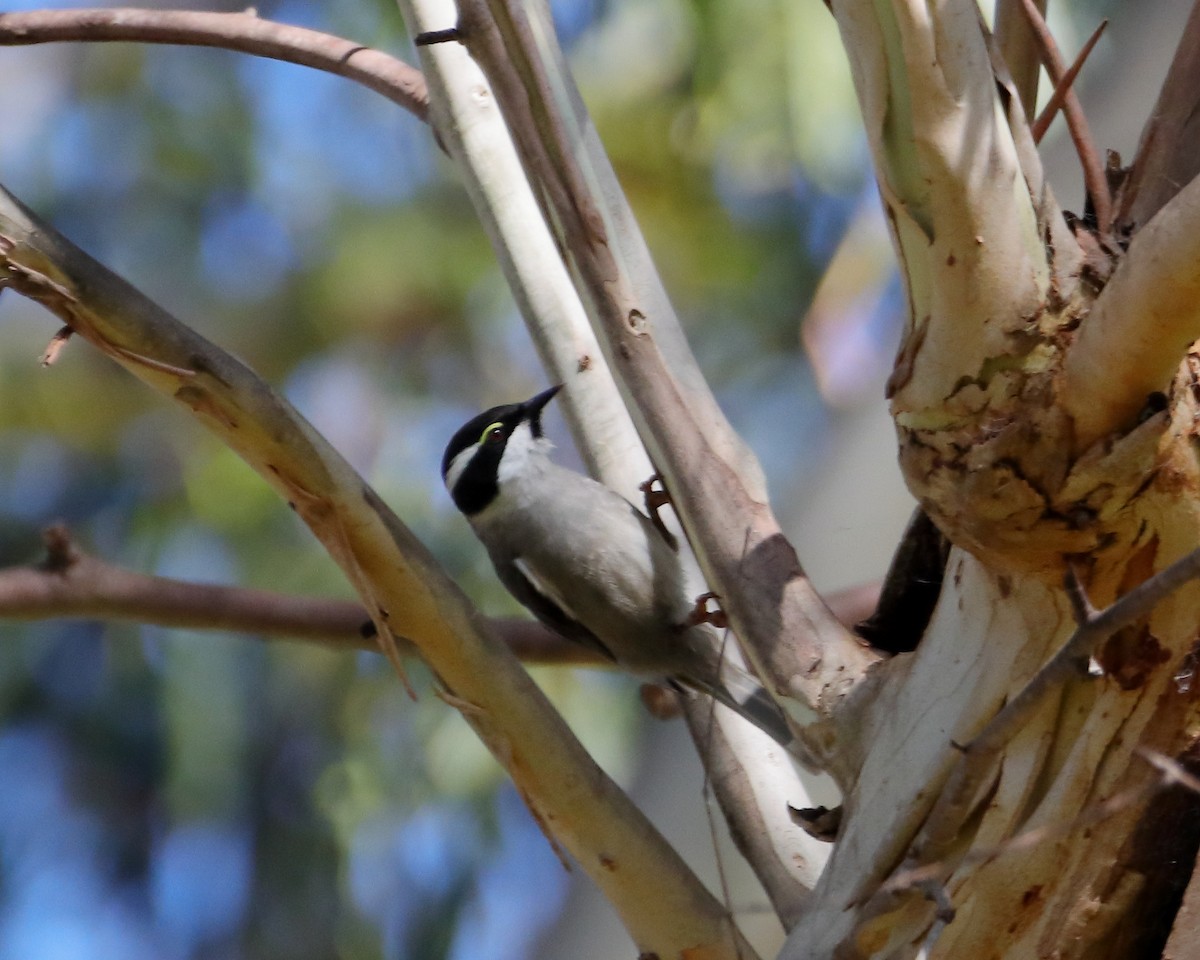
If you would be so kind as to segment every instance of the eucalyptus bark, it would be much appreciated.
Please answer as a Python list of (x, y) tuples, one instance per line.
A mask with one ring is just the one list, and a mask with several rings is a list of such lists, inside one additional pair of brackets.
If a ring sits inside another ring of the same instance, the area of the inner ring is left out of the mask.
[[(1161, 775), (1135, 754), (1147, 749), (1186, 759), (1197, 719), (1190, 657), (1200, 616), (1200, 589), (1190, 583), (1099, 647), (1100, 677), (1078, 676), (1036, 703), (979, 774), (978, 790), (945, 803), (962, 751), (1075, 630), (1074, 609), (1063, 579), (1072, 570), (1097, 606), (1109, 605), (1200, 544), (1200, 470), (1195, 453), (1197, 337), (1195, 186), (1186, 186), (1124, 244), (1114, 242), (1109, 221), (1068, 231), (1029, 146), (1026, 115), (999, 75), (973, 2), (832, 3), (850, 57), (880, 188), (908, 292), (907, 324), (889, 391), (906, 482), (954, 546), (936, 614), (910, 663), (889, 662), (884, 689), (863, 717), (873, 734), (830, 863), (787, 943), (786, 958), (913, 956), (924, 945), (930, 957), (1129, 957), (1154, 941), (1145, 930), (1172, 908), (1168, 886), (1155, 882), (1171, 870), (1186, 884), (1196, 838), (1176, 829), (1181, 848), (1173, 865), (1145, 855), (1160, 822), (1153, 788)], [(1118, 795), (1100, 826), (1082, 814)]]
[[(541, 8), (500, 0), (462, 0), (457, 45), (427, 52), (432, 122), (461, 168), (550, 370), (581, 385), (572, 420), (589, 465), (625, 493), (649, 470), (634, 425), (663, 473), (708, 581), (719, 593), (749, 657), (790, 712), (808, 746), (847, 790), (841, 828), (826, 868), (780, 807), (798, 781), (767, 776), (771, 752), (718, 731), (710, 766), (742, 845), (791, 931), (784, 958), (869, 957), (1135, 957), (1163, 945), (1147, 918), (1162, 924), (1187, 881), (1197, 843), (1195, 809), (1177, 794), (1156, 794), (1163, 774), (1144, 755), (1194, 760), (1195, 642), (1200, 590), (1193, 582), (1156, 592), (1153, 612), (1132, 615), (1094, 651), (1102, 674), (1046, 683), (1043, 668), (1076, 632), (1084, 595), (1100, 608), (1115, 605), (1200, 544), (1200, 479), (1195, 426), (1200, 416), (1200, 195), (1194, 182), (1200, 22), (1195, 13), (1112, 220), (1069, 226), (1046, 186), (1028, 126), (1032, 45), (1013, 18), (1022, 4), (1002, 0), (999, 52), (969, 0), (834, 0), (908, 297), (905, 333), (888, 389), (905, 477), (922, 507), (953, 544), (940, 599), (916, 652), (881, 661), (836, 621), (806, 579), (767, 502), (757, 465), (729, 428), (704, 387)], [(618, 908), (640, 948), (663, 957), (748, 955), (724, 912), (585, 756), (472, 611), (385, 507), (260, 383), (9, 204), (1, 220), (7, 283), (52, 307), (80, 335), (206, 421), (288, 498), (347, 571), (377, 621), (411, 635), (554, 837), (579, 858)], [(418, 29), (448, 29), (448, 6), (404, 3)], [(412, 110), (415, 77), (384, 71)], [(1170, 942), (1188, 943), (1191, 904)], [(533, 193), (503, 196), (523, 172)]]

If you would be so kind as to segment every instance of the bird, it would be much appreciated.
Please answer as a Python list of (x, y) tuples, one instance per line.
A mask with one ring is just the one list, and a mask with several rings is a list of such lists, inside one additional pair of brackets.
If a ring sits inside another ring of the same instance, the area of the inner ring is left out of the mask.
[(582, 644), (629, 673), (707, 694), (745, 717), (787, 749), (794, 737), (782, 712), (756, 678), (723, 654), (723, 643), (711, 625), (697, 620), (697, 603), (688, 598), (685, 575), (675, 543), (668, 532), (616, 491), (549, 458), (554, 444), (545, 436), (541, 418), (546, 407), (562, 388), (560, 383), (523, 402), (492, 407), (467, 421), (447, 443), (441, 465), (442, 478), (453, 501), (487, 551), (497, 575), (509, 592), (544, 625), (567, 640)]

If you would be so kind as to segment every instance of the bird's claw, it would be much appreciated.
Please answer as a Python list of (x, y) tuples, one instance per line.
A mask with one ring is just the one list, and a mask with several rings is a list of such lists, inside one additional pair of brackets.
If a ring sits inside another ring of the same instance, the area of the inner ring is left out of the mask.
[[(707, 623), (719, 629), (727, 629), (729, 625), (728, 618), (724, 610), (719, 606), (720, 597), (711, 591), (696, 597), (695, 605), (683, 624), (685, 628)], [(709, 601), (715, 601), (717, 605), (710, 610)]]
[(678, 540), (665, 525), (659, 513), (660, 508), (671, 503), (671, 499), (665, 487), (662, 475), (657, 472), (638, 486), (643, 495), (646, 511), (651, 521), (673, 551), (678, 551)]

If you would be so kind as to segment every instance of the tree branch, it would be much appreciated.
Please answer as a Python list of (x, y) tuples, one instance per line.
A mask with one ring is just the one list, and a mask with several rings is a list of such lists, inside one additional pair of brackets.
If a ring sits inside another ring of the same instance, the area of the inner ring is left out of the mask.
[(428, 97), (422, 74), (393, 56), (329, 34), (261, 19), (255, 14), (125, 8), (100, 8), (0, 13), (0, 45), (23, 45), (57, 41), (113, 42), (121, 41), (215, 47), (298, 64), (349, 78), (385, 96), (424, 121), (427, 117)]
[(669, 958), (702, 946), (715, 958), (751, 957), (725, 911), (627, 797), (590, 758), (517, 661), (485, 628), (484, 621), (411, 533), (339, 455), (289, 405), (241, 363), (213, 346), (46, 226), (5, 192), (0, 193), (0, 276), (5, 284), (48, 307), (76, 332), (151, 387), (180, 403), (252, 466), (298, 513), (342, 568), (372, 614), (382, 643), (398, 664), (393, 632), (410, 637), (464, 716), (512, 778), (544, 830), (575, 859), (611, 899), (640, 949)]
[(1074, 89), (1067, 77), (1068, 68), (1035, 0), (1022, 0), (1023, 7), (1045, 66), (1057, 93), (1062, 90), (1062, 107), (1075, 148), (1081, 163), (1085, 185), (1099, 231), (1106, 235), (1112, 227), (1112, 198), (1103, 163), (1097, 150), (1082, 106)]
[[(448, 42), (418, 46), (433, 96), (431, 120), (438, 140), (453, 160), (519, 308), (539, 357), (552, 381), (567, 384), (559, 402), (582, 459), (593, 476), (637, 503), (637, 485), (654, 471), (619, 394), (578, 295), (523, 172), (504, 120), (496, 108), (482, 72), (458, 43)], [(428, 0), (403, 0), (400, 9), (412, 29), (436, 38), (438, 27), (453, 19), (454, 4)]]
[[(921, 865), (944, 862), (963, 840), (960, 835), (1002, 750), (1056, 688), (1080, 673), (1090, 656), (1106, 641), (1122, 629), (1145, 619), (1159, 603), (1190, 581), (1200, 578), (1200, 549), (1196, 549), (1137, 586), (1102, 611), (1095, 612), (1073, 570), (1068, 571), (1066, 587), (1079, 623), (1074, 633), (1013, 699), (1008, 702), (967, 745), (927, 819), (925, 828), (913, 847), (912, 861), (905, 869), (919, 869)], [(946, 862), (947, 873), (953, 865)]]
[[(835, 621), (804, 576), (792, 547), (783, 536), (766, 502), (757, 466), (718, 410), (701, 378), (679, 372), (695, 367), (647, 254), (565, 68), (552, 31), (536, 12), (515, 4), (475, 2), (459, 4), (459, 28), (471, 53), (488, 76), (530, 178), (574, 274), (595, 327), (639, 426), (712, 588), (720, 597), (741, 643), (769, 688), (827, 714), (875, 659)], [(672, 365), (671, 361), (685, 355), (691, 364)]]
[[(230, 631), (264, 637), (313, 642), (338, 650), (379, 650), (373, 635), (363, 633), (369, 617), (362, 605), (354, 601), (291, 595), (240, 587), (197, 583), (149, 575), (119, 567), (80, 550), (61, 526), (44, 531), (48, 554), (41, 564), (0, 568), (0, 619), (42, 620), (62, 617), (125, 621), (174, 628)], [(490, 629), (526, 664), (608, 666), (584, 646), (566, 641), (534, 621), (521, 618), (491, 618)], [(396, 637), (402, 655), (416, 655), (409, 639)]]
[[(1036, 40), (1022, 6), (1021, 0), (995, 0), (994, 31), (996, 40), (1017, 92), (1027, 120), (1031, 120), (1036, 113), (1037, 91), (1041, 61)], [(1044, 16), (1048, 5), (1047, 0), (1036, 0), (1038, 10)]]
[[(243, 587), (198, 583), (151, 575), (116, 566), (81, 550), (63, 527), (55, 526), (43, 532), (48, 554), (40, 564), (0, 568), (0, 619), (36, 621), (61, 618), (126, 621), (163, 627), (226, 631), (277, 639), (315, 642), (335, 649), (379, 651), (373, 634), (363, 628), (370, 623), (366, 609), (354, 601), (286, 594)], [(489, 619), (490, 628), (524, 664), (611, 668), (611, 661), (583, 645), (568, 641), (532, 619), (503, 617)], [(878, 584), (868, 584), (831, 594), (830, 606), (847, 626), (869, 616), (879, 592)], [(417, 655), (410, 639), (396, 637), (402, 655)]]
[(1104, 18), (1093, 32), (1080, 50), (1075, 59), (1058, 80), (1051, 96), (1043, 109), (1032, 124), (1030, 131), (1035, 143), (1039, 143), (1057, 114), (1064, 106), (1073, 89), (1076, 78), (1108, 25), (1108, 20)]
[(718, 805), (724, 815), (736, 847), (754, 871), (786, 931), (799, 919), (803, 906), (828, 857), (829, 845), (810, 836), (791, 819), (791, 809), (813, 805), (803, 777), (783, 750), (762, 733), (709, 698), (685, 695), (683, 710)]
[(1155, 106), (1143, 130), (1137, 153), (1120, 195), (1117, 216), (1118, 229), (1134, 230), (1149, 222), (1159, 210), (1200, 173), (1200, 1), (1192, 9)]
[[(885, 209), (892, 228), (909, 297), (908, 325), (889, 387), (894, 416), (901, 431), (951, 419), (957, 427), (962, 415), (952, 403), (963, 382), (976, 380), (995, 357), (1012, 358), (1014, 339), (1030, 333), (1030, 318), (1041, 318), (1049, 292), (1053, 251), (1045, 249), (1042, 232), (1058, 207), (1029, 193), (1030, 185), (1042, 183), (1041, 171), (1020, 166), (1038, 162), (1034, 153), (1019, 159), (1013, 136), (996, 107), (996, 84), (978, 11), (973, 1), (957, 0), (932, 7), (914, 0), (878, 6), (866, 0), (842, 0), (832, 5), (850, 61)], [(906, 468), (919, 499), (928, 495)]]
[(1074, 420), (1074, 447), (1079, 453), (1103, 437), (1131, 429), (1151, 394), (1167, 391), (1189, 345), (1200, 336), (1200, 200), (1200, 180), (1194, 180), (1136, 234), (1067, 353), (1059, 399)]

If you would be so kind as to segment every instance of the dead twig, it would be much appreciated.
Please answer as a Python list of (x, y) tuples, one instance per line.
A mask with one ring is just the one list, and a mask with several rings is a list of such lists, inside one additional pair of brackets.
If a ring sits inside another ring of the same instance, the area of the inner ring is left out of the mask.
[(222, 13), (202, 11), (158, 10), (132, 8), (83, 9), (0, 13), (0, 45), (23, 45), (61, 41), (109, 42), (122, 41), (215, 47), (298, 64), (352, 79), (390, 99), (424, 121), (428, 114), (428, 92), (421, 72), (388, 54), (330, 34), (262, 19), (250, 12)]
[(1045, 106), (1032, 125), (1030, 132), (1035, 143), (1040, 143), (1050, 125), (1064, 104), (1081, 69), (1108, 25), (1108, 20), (1104, 19), (1093, 32), (1078, 54), (1075, 60), (1062, 76)]
[(55, 363), (73, 333), (71, 326), (63, 326), (53, 337), (42, 354), (41, 361), (42, 366), (50, 366)]
[[(1112, 219), (1112, 199), (1105, 172), (1103, 160), (1098, 152), (1084, 112), (1072, 85), (1066, 83), (1062, 107), (1083, 171), (1085, 185), (1099, 232), (1105, 234), (1110, 230)], [(1034, 0), (1022, 0), (1023, 8), (1040, 50), (1043, 64), (1056, 88), (1062, 86), (1067, 70), (1059, 48)]]
[[(337, 650), (379, 650), (374, 636), (363, 628), (369, 622), (363, 605), (347, 600), (290, 595), (241, 587), (197, 583), (150, 575), (113, 565), (80, 549), (64, 526), (54, 525), (43, 532), (46, 554), (37, 564), (0, 568), (0, 619), (32, 621), (66, 618), (124, 621), (174, 628), (230, 631), (257, 637), (316, 643)], [(534, 621), (500, 617), (491, 621), (494, 631), (525, 664), (604, 666), (585, 646), (564, 640)], [(409, 640), (397, 638), (403, 655), (415, 654)]]
[(1139, 231), (1186, 186), (1200, 173), (1200, 30), (1200, 3), (1193, 3), (1191, 12), (1179, 37), (1171, 64), (1157, 100), (1146, 121), (1128, 177), (1122, 186), (1116, 216), (1116, 226), (1121, 233)]

